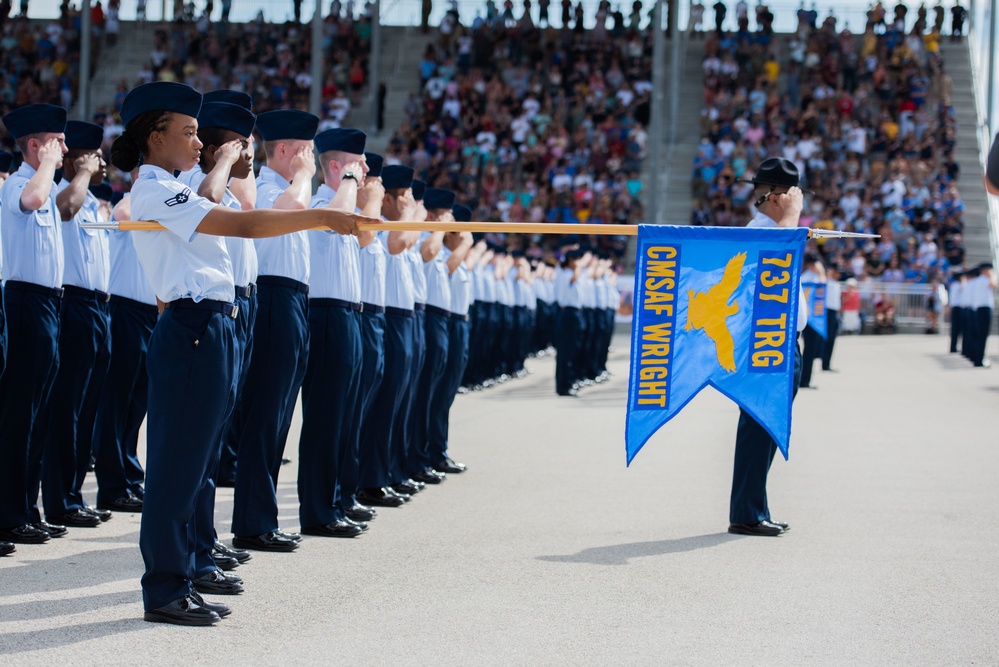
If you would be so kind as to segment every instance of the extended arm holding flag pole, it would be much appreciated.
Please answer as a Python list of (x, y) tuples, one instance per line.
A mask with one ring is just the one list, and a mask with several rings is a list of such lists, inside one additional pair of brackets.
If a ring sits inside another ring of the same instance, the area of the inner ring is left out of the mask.
[[(572, 223), (481, 222), (438, 222), (396, 221), (398, 222), (362, 223), (358, 226), (361, 231), (406, 231), (496, 233), (531, 234), (560, 234), (609, 235), (637, 236), (639, 225), (615, 225)], [(106, 223), (82, 224), (83, 228), (128, 231), (161, 231), (165, 229), (159, 223), (150, 221), (114, 221)], [(875, 234), (869, 234), (829, 230), (809, 229), (810, 238), (880, 238)], [(329, 231), (329, 227), (317, 227), (317, 230)]]

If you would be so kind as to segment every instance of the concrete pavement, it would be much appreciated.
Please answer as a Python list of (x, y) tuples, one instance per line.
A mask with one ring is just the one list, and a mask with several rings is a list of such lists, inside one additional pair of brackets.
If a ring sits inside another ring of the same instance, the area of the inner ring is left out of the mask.
[[(297, 554), (258, 554), (239, 570), (248, 592), (225, 600), (235, 611), (214, 629), (153, 625), (141, 621), (139, 516), (120, 515), (97, 529), (71, 529), (70, 536), (39, 546), (19, 546), (16, 555), (0, 560), (0, 664), (164, 664), (182, 661), (260, 664), (432, 663), (445, 665), (628, 664), (993, 664), (999, 661), (995, 632), (999, 594), (999, 441), (999, 370), (975, 370), (947, 350), (942, 336), (840, 338), (834, 361), (841, 373), (816, 373), (817, 391), (802, 390), (796, 404), (790, 462), (774, 461), (769, 497), (775, 518), (792, 523), (791, 533), (776, 539), (731, 536), (726, 534), (736, 407), (709, 389), (649, 442), (628, 470), (624, 465), (623, 425), (627, 370), (626, 338), (611, 358), (616, 378), (571, 400), (554, 397), (552, 359), (534, 361), (532, 377), (458, 399), (454, 410), (452, 452), (470, 471), (420, 495), (406, 508), (381, 510), (369, 533), (355, 540), (306, 539)], [(281, 470), (282, 527), (298, 527), (294, 463)], [(219, 492), (219, 532), (228, 531), (232, 489)], [(290, 458), (297, 459), (298, 420), (287, 447)]]

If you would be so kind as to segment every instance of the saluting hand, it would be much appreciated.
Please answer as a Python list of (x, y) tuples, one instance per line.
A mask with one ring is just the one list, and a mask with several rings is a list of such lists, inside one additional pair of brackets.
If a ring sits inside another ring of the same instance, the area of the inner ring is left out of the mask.
[(213, 157), (216, 162), (223, 162), (231, 165), (237, 162), (241, 157), (243, 149), (241, 140), (233, 140), (224, 143), (215, 150)]
[(803, 193), (801, 189), (795, 186), (789, 189), (788, 192), (773, 196), (772, 198), (776, 207), (780, 209), (781, 213), (781, 217), (778, 221), (778, 226), (785, 227), (797, 227), (799, 218), (803, 207)]
[(380, 179), (375, 178), (371, 179), (365, 179), (361, 189), (364, 191), (365, 197), (365, 201), (369, 202), (374, 200), (381, 202), (384, 197), (385, 189)]
[(292, 172), (296, 175), (300, 174), (311, 178), (315, 175), (317, 167), (313, 150), (311, 146), (303, 145), (297, 152), (291, 161), (290, 165)]
[(96, 154), (89, 153), (78, 157), (74, 161), (74, 166), (77, 172), (86, 172), (92, 175), (101, 171), (104, 166), (102, 158)]
[(60, 166), (65, 152), (63, 142), (57, 138), (52, 138), (47, 141), (39, 148), (38, 155), (39, 162), (43, 164), (47, 163), (56, 167)]

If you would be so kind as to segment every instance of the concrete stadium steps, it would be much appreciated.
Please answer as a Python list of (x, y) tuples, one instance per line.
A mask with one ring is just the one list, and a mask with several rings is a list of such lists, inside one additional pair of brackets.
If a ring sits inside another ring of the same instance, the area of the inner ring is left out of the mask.
[[(667, 166), (669, 173), (664, 204), (666, 208), (666, 224), (689, 224), (691, 209), (690, 185), (693, 162), (701, 134), (700, 117), (703, 104), (703, 88), (702, 63), (704, 56), (704, 39), (691, 39), (687, 44), (681, 76), (677, 123), (677, 139), (670, 162)], [(668, 146), (664, 145), (662, 149), (668, 153)], [(668, 105), (666, 115), (668, 120)]]
[(405, 119), (405, 106), (410, 94), (420, 92), (419, 62), (427, 45), (436, 41), (437, 31), (432, 31), (424, 36), (416, 26), (382, 26), (381, 61), (381, 80), (386, 86), (384, 129), (379, 133), (369, 131), (374, 127), (370, 94), (366, 93), (363, 100), (352, 110), (351, 121), (353, 125), (368, 132), (367, 149), (376, 152), (384, 152), (393, 134)]
[[(149, 22), (142, 25), (136, 22), (123, 22), (117, 43), (113, 48), (103, 43), (99, 61), (93, 78), (90, 83), (91, 101), (91, 108), (95, 110), (102, 106), (112, 110), (117, 83), (124, 78), (130, 87), (136, 83), (138, 72), (149, 59), (155, 31), (161, 27), (168, 28), (169, 24)], [(79, 117), (79, 99), (71, 111), (70, 117)]]
[(988, 214), (987, 195), (983, 182), (984, 174), (981, 166), (976, 96), (972, 78), (969, 47), (966, 41), (955, 43), (945, 41), (940, 44), (946, 71), (951, 79), (953, 88), (952, 101), (957, 117), (957, 143), (955, 149), (955, 158), (960, 165), (958, 187), (965, 206), (964, 222), (965, 226), (964, 237), (966, 252), (966, 265), (973, 266), (984, 261), (993, 261)]

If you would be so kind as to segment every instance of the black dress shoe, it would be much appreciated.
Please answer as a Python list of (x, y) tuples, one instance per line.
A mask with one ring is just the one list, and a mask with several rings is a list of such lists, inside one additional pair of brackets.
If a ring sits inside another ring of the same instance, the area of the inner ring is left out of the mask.
[(170, 623), (171, 624), (193, 626), (208, 626), (222, 620), (219, 614), (200, 604), (191, 594), (157, 609), (144, 612), (144, 620), (148, 622)]
[(388, 487), (384, 487), (383, 491), (387, 494), (396, 496), (400, 498), (405, 502), (410, 502), (412, 498), (412, 495), (399, 492), (390, 486)]
[(42, 520), (37, 523), (31, 525), (34, 527), (43, 530), (52, 538), (59, 538), (65, 536), (68, 532), (67, 527), (59, 525), (54, 525), (43, 520)]
[(755, 525), (739, 524), (730, 524), (728, 532), (732, 534), (759, 536), (778, 536), (785, 532), (784, 528), (776, 524), (769, 521), (763, 521)]
[(216, 613), (222, 618), (224, 618), (230, 615), (232, 610), (229, 606), (219, 602), (211, 602), (204, 599), (196, 590), (192, 590), (190, 595), (198, 604), (207, 609)]
[(441, 484), (446, 478), (446, 474), (438, 472), (432, 469), (428, 468), (413, 475), (413, 479), (424, 484)]
[(201, 593), (221, 595), (237, 595), (243, 592), (242, 580), (234, 575), (229, 575), (218, 569), (193, 581), (194, 588)]
[(82, 509), (78, 509), (69, 513), (61, 515), (49, 516), (47, 518), (50, 522), (71, 527), (95, 527), (100, 525), (101, 521), (97, 516)]
[(88, 506), (84, 506), (82, 511), (97, 517), (101, 522), (105, 522), (111, 519), (113, 515), (110, 510), (95, 508)]
[(302, 528), (302, 533), (308, 535), (326, 537), (351, 538), (355, 537), (363, 532), (361, 528), (356, 524), (342, 520), (338, 520), (324, 525)]
[(356, 504), (346, 510), (346, 516), (352, 520), (365, 522), (373, 520), (377, 516), (377, 512), (372, 508), (360, 504)]
[(790, 528), (789, 524), (770, 519), (769, 522), (773, 524), (782, 528), (784, 532), (788, 532)]
[(14, 544), (9, 542), (0, 542), (0, 556), (6, 556), (11, 554), (15, 552), (16, 548)]
[(238, 548), (243, 549), (277, 552), (290, 552), (296, 550), (299, 546), (298, 542), (282, 537), (275, 532), (271, 532), (255, 536), (236, 536), (233, 540), (233, 545)]
[(358, 501), (366, 505), (380, 507), (400, 507), (406, 502), (403, 498), (394, 492), (390, 492), (384, 488), (378, 488), (374, 489), (361, 489), (356, 495)]
[(248, 551), (237, 549), (230, 547), (219, 540), (216, 540), (214, 544), (213, 549), (224, 555), (234, 558), (241, 564), (246, 562), (252, 559), (252, 555)]
[(49, 533), (41, 528), (30, 525), (24, 525), (8, 530), (0, 530), (0, 540), (7, 542), (26, 544), (38, 544), (46, 542), (50, 539)]
[(369, 528), (369, 523), (362, 521), (357, 521), (347, 517), (341, 520), (349, 524), (354, 525), (360, 528), (362, 532), (366, 532)]
[(213, 561), (217, 567), (224, 571), (231, 571), (240, 565), (239, 561), (235, 558), (213, 549), (210, 554)]
[(286, 532), (279, 529), (275, 533), (279, 536), (284, 538), (295, 542), (299, 542), (302, 540), (302, 536), (297, 533)]
[(453, 461), (450, 457), (445, 456), (443, 460), (433, 467), (438, 472), (454, 474), (465, 472), (467, 468), (464, 464)]
[(143, 504), (141, 500), (133, 495), (129, 494), (108, 502), (99, 502), (97, 506), (99, 510), (104, 510), (131, 513), (141, 513)]
[(392, 485), (392, 489), (398, 493), (412, 496), (419, 492), (421, 489), (414, 484), (410, 483), (412, 480), (407, 480)]

